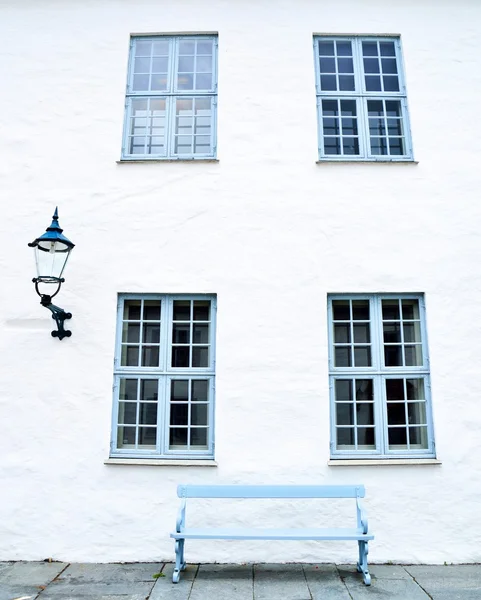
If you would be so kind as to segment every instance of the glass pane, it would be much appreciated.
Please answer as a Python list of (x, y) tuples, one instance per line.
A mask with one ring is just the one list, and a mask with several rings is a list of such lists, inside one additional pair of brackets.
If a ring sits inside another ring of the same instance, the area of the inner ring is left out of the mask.
[(136, 137), (130, 137), (129, 152), (131, 154), (144, 154), (146, 150), (145, 151), (145, 147), (146, 137), (141, 137), (136, 136)]
[(353, 326), (354, 340), (355, 343), (370, 343), (370, 335), (369, 324), (356, 324), (356, 322)]
[(128, 445), (135, 445), (136, 427), (130, 427), (118, 426), (117, 443), (117, 447), (122, 448)]
[(372, 137), (370, 140), (371, 153), (374, 155), (388, 155), (388, 150), (387, 141), (385, 138), (381, 138)]
[(172, 367), (189, 367), (190, 349), (189, 347), (173, 346), (172, 351)]
[(160, 343), (160, 324), (148, 324), (144, 323), (143, 328), (143, 343)]
[(381, 56), (395, 56), (395, 47), (394, 42), (380, 42), (380, 50)]
[(168, 71), (168, 58), (164, 56), (165, 57), (159, 57), (153, 58), (152, 63), (152, 72), (155, 73), (159, 73), (166, 74)]
[(142, 379), (140, 383), (141, 383), (140, 388), (140, 400), (158, 401), (158, 379)]
[(370, 117), (369, 120), (369, 131), (371, 136), (385, 136), (386, 134), (385, 120), (382, 118), (374, 118)]
[(167, 56), (169, 53), (169, 41), (167, 40), (158, 40), (153, 42), (153, 47), (152, 54), (155, 56)]
[(348, 367), (352, 366), (351, 361), (351, 348), (349, 347), (343, 348), (345, 347), (335, 347), (335, 367)]
[(190, 328), (191, 328), (190, 324), (181, 324), (173, 323), (173, 343), (184, 344), (190, 344)]
[(409, 424), (426, 424), (426, 405), (424, 401), (419, 403), (408, 403), (408, 420)]
[(406, 345), (404, 349), (405, 353), (405, 366), (422, 366), (423, 362), (422, 351), (422, 347), (419, 343), (419, 345)]
[(392, 155), (400, 156), (405, 154), (404, 143), (404, 142), (403, 138), (391, 138), (393, 137), (389, 138), (389, 153)]
[(358, 449), (368, 450), (375, 449), (375, 429), (372, 427), (360, 427), (357, 429), (358, 445)]
[(124, 303), (124, 314), (123, 316), (124, 320), (140, 320), (140, 316), (141, 302), (137, 300), (126, 300)]
[(349, 41), (337, 41), (336, 43), (336, 47), (337, 55), (340, 56), (352, 56), (351, 42)]
[(120, 379), (120, 383), (119, 398), (121, 400), (137, 400), (137, 391), (138, 379)]
[(138, 442), (139, 446), (156, 446), (156, 437), (157, 427), (139, 427), (139, 438)]
[(320, 58), (320, 72), (323, 73), (335, 73), (336, 71), (336, 65), (335, 60), (334, 58), (330, 58), (324, 57), (325, 58)]
[(199, 56), (197, 57), (196, 68), (197, 72), (206, 72), (211, 73), (212, 71), (212, 58), (209, 56)]
[(386, 101), (386, 113), (388, 117), (400, 117), (402, 113), (401, 112), (401, 106), (399, 101), (395, 101), (394, 100), (390, 101)]
[(349, 137), (349, 138), (345, 137), (344, 139), (343, 137), (343, 153), (346, 155), (358, 155), (359, 153), (359, 143), (358, 138), (354, 137), (353, 138)]
[(134, 72), (137, 73), (143, 73), (145, 74), (150, 72), (150, 57), (137, 57), (134, 61)]
[(356, 346), (354, 349), (354, 365), (357, 367), (371, 366), (371, 352), (369, 346), (365, 347)]
[(122, 342), (139, 343), (140, 341), (140, 324), (135, 324), (124, 322), (123, 325), (122, 338)]
[(384, 91), (389, 92), (395, 92), (399, 91), (399, 83), (398, 78), (399, 77), (395, 76), (390, 75), (392, 76), (383, 76), (383, 81)]
[(337, 448), (344, 446), (353, 446), (355, 442), (354, 433), (354, 428), (336, 428), (337, 436)]
[(201, 447), (206, 448), (207, 446), (207, 428), (192, 428), (190, 434), (191, 432), (191, 446)]
[(339, 90), (342, 91), (354, 91), (355, 89), (354, 77), (349, 75), (339, 75)]
[(351, 117), (355, 117), (357, 113), (356, 112), (356, 101), (354, 100), (341, 100), (341, 114), (342, 116)]
[[(357, 135), (358, 131), (357, 124), (357, 119), (351, 118), (343, 118), (341, 119), (342, 125), (342, 131), (343, 135)], [(336, 120), (332, 120), (336, 122), (338, 121)]]
[(146, 320), (154, 320), (159, 321), (161, 313), (161, 305), (160, 301), (144, 300), (143, 319)]
[(369, 300), (353, 300), (352, 302), (353, 320), (369, 320), (370, 316), (369, 309)]
[(149, 91), (149, 87), (150, 75), (146, 74), (134, 74), (133, 79), (133, 91)]
[(188, 401), (188, 390), (189, 380), (175, 380), (171, 380), (171, 401)]
[(404, 402), (400, 403), (393, 403), (387, 402), (387, 407), (388, 425), (402, 425), (406, 424), (406, 411)]
[(192, 401), (197, 402), (208, 401), (208, 380), (192, 380)]
[(204, 343), (204, 344), (209, 342), (209, 324), (195, 324), (193, 330), (193, 342), (196, 343)]
[(171, 448), (177, 446), (187, 446), (188, 432), (188, 428), (170, 428), (170, 435), (169, 444)]
[(333, 308), (333, 316), (334, 320), (350, 320), (350, 304), (348, 300), (333, 300), (332, 304)]
[(389, 448), (391, 449), (396, 446), (401, 446), (405, 449), (407, 449), (407, 430), (403, 427), (398, 428), (392, 427), (388, 427)]
[(353, 61), (352, 58), (339, 58), (337, 59), (338, 71), (340, 73), (354, 73), (353, 65)]
[(387, 400), (405, 400), (404, 391), (404, 379), (386, 379), (386, 394)]
[(354, 425), (354, 420), (353, 403), (336, 403), (336, 425)]
[(323, 131), (324, 135), (340, 135), (340, 131), (339, 120), (336, 118), (323, 118), (322, 124), (323, 126)]
[(334, 42), (332, 41), (319, 41), (318, 46), (319, 44), (319, 55), (326, 56), (334, 56)]
[(366, 75), (365, 78), (366, 91), (381, 91), (381, 78), (378, 76), (370, 76)]
[(357, 403), (356, 405), (357, 425), (374, 425), (374, 407), (373, 403)]
[(173, 304), (173, 319), (181, 321), (190, 320), (190, 301), (175, 300)]
[(201, 73), (196, 75), (195, 80), (195, 90), (208, 90), (212, 89), (212, 73)]
[(168, 84), (167, 74), (152, 74), (151, 79), (151, 90), (157, 91), (162, 90), (167, 90)]
[(207, 413), (208, 415), (207, 408), (208, 408), (206, 404), (196, 404), (191, 406), (192, 416), (191, 421), (192, 425), (207, 425)]
[(399, 300), (382, 300), (382, 308), (383, 320), (400, 320), (399, 304)]
[(139, 362), (139, 346), (122, 346), (121, 365), (124, 366), (138, 366)]
[(368, 108), (368, 115), (374, 117), (378, 116), (376, 117), (384, 116), (384, 109), (383, 102), (380, 100), (371, 100), (367, 102)]
[(188, 425), (188, 418), (189, 404), (174, 404), (172, 403), (170, 407), (170, 425)]
[(363, 55), (366, 56), (377, 56), (378, 54), (378, 48), (376, 40), (371, 42), (365, 41), (363, 42), (362, 43)]
[(150, 57), (152, 50), (152, 42), (150, 41), (136, 41), (135, 46), (135, 55), (138, 56), (148, 56)]
[(119, 402), (118, 423), (121, 424), (136, 424), (137, 410), (137, 403), (133, 402)]
[(194, 56), (180, 56), (179, 59), (178, 67), (178, 71), (183, 73), (185, 72), (189, 73), (193, 73), (194, 71)]
[(419, 304), (418, 300), (402, 300), (402, 314), (404, 320), (420, 319)]
[(384, 74), (397, 74), (397, 66), (396, 59), (394, 58), (383, 58), (381, 61), (382, 66), (382, 70)]
[(192, 352), (192, 367), (209, 367), (209, 347), (193, 347)]
[(324, 150), (325, 154), (330, 155), (341, 155), (341, 147), (340, 138), (326, 137), (324, 139)]
[(364, 58), (363, 62), (364, 66), (364, 72), (368, 74), (372, 74), (373, 73), (375, 74), (380, 73), (379, 62), (378, 58)]
[(336, 400), (348, 400), (353, 401), (352, 384), (352, 380), (348, 379), (336, 379), (335, 382), (335, 390)]
[(197, 54), (206, 55), (212, 55), (213, 45), (213, 41), (211, 40), (206, 40), (204, 41), (198, 41), (197, 44)]
[(420, 322), (414, 322), (412, 323), (404, 323), (403, 326), (404, 342), (421, 342), (421, 337)]
[(159, 365), (159, 346), (142, 346), (142, 366), (149, 367), (155, 367)]
[(386, 367), (399, 366), (403, 366), (402, 349), (402, 345), (395, 345), (391, 346), (384, 346), (385, 365)]
[(412, 448), (417, 449), (428, 449), (428, 442), (427, 427), (410, 427), (409, 432), (410, 444)]
[(324, 91), (333, 91), (337, 90), (337, 86), (336, 77), (335, 75), (321, 75), (320, 79), (321, 89)]
[(337, 324), (337, 322), (334, 326), (334, 341), (337, 343), (348, 343), (351, 341), (350, 336), (350, 324)]
[(155, 425), (157, 422), (157, 403), (140, 403), (139, 424), (148, 425)]
[(362, 400), (367, 401), (371, 401), (374, 399), (373, 390), (373, 379), (356, 379), (356, 399), (358, 402)]
[(401, 329), (400, 324), (396, 323), (390, 324), (383, 323), (383, 327), (384, 343), (401, 343)]
[(324, 116), (338, 116), (339, 112), (338, 111), (338, 101), (336, 100), (323, 100), (322, 103), (322, 112)]
[(406, 379), (406, 383), (407, 397), (408, 400), (425, 400), (424, 383), (424, 379), (420, 378), (418, 379)]
[(191, 55), (195, 54), (195, 41), (191, 40), (181, 40), (179, 43), (179, 54), (184, 55), (186, 55), (191, 54)]

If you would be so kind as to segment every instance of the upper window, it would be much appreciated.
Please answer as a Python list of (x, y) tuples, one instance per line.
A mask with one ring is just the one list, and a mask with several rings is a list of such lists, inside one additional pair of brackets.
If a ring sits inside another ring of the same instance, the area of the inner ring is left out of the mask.
[(409, 127), (405, 85), (402, 64), (400, 38), (386, 37), (382, 38), (314, 37), (314, 44), (319, 132), (319, 155), (321, 160), (409, 160), (413, 158)]
[(141, 296), (123, 295), (118, 301), (118, 325), (115, 362), (113, 419), (111, 456), (158, 458), (198, 458), (213, 457), (214, 449), (213, 420), (214, 416), (213, 407), (215, 367), (214, 349), (215, 331), (215, 298), (206, 296), (162, 296), (146, 294)]
[(431, 411), (429, 365), (426, 335), (423, 295), (394, 296), (390, 295), (357, 296), (331, 296), (328, 302), (330, 346), (329, 364), (331, 401), (331, 455), (336, 458), (364, 458), (435, 457)]
[(217, 55), (217, 38), (213, 36), (198, 35), (194, 36), (177, 36), (135, 37), (131, 39), (122, 159), (181, 159), (214, 158), (216, 153)]

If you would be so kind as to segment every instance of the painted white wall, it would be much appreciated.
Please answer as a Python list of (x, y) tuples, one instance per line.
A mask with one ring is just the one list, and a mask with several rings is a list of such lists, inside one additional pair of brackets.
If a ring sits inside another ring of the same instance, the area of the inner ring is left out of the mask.
[[(53, 558), (74, 561), (135, 561), (173, 559), (173, 544), (168, 535), (175, 523), (178, 482), (365, 483), (368, 495), (365, 502), (376, 539), (371, 545), (370, 560), (438, 563), (481, 561), (479, 503), (481, 492), (480, 440), (481, 350), (479, 199), (481, 59), (481, 4), (476, 0), (408, 0), (396, 3), (383, 0), (207, 1), (111, 0), (1, 0), (0, 188), (2, 192), (0, 330), (1, 560)], [(217, 468), (186, 467), (107, 466), (117, 292), (214, 292), (218, 294), (216, 433)], [(426, 298), (436, 443), (442, 466), (329, 467), (329, 413), (327, 363), (326, 296), (329, 292), (381, 292), (425, 292)], [(218, 163), (119, 164), (129, 33), (219, 31)], [(318, 164), (312, 33), (401, 33), (415, 156), (419, 164)], [(32, 289), (33, 261), (27, 243), (43, 231), (57, 203), (65, 232), (76, 244), (58, 303), (72, 312), (73, 337), (60, 342), (50, 337), (52, 322)], [(354, 561), (355, 544), (191, 542), (186, 549), (188, 561)], [(237, 522), (328, 522), (352, 511), (329, 503), (304, 509), (296, 503), (252, 503), (208, 504), (197, 515), (232, 515)]]

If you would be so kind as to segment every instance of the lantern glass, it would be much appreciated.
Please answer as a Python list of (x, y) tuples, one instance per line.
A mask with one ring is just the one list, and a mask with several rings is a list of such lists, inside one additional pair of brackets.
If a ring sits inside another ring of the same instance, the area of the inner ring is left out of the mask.
[(44, 283), (57, 283), (61, 278), (72, 248), (61, 241), (55, 241), (43, 240), (34, 248), (37, 273), (38, 279)]

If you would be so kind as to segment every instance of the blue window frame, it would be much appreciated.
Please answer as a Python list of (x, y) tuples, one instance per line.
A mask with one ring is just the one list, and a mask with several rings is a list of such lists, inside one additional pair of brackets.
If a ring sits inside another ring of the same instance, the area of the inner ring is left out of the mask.
[(413, 155), (408, 116), (406, 89), (404, 78), (400, 38), (394, 37), (336, 37), (314, 36), (314, 52), (319, 133), (319, 160), (347, 160), (400, 161), (413, 160)]
[(215, 296), (195, 295), (135, 295), (121, 294), (118, 303), (118, 319), (114, 374), (114, 394), (112, 426), (111, 456), (138, 458), (209, 458), (214, 456), (215, 323), (216, 301)]
[(217, 36), (207, 35), (189, 35), (185, 36), (157, 36), (149, 37), (139, 36), (131, 38), (122, 151), (122, 160), (168, 159), (189, 159), (216, 158), (217, 60)]
[(396, 458), (435, 457), (431, 403), (429, 362), (426, 331), (424, 297), (418, 294), (391, 295), (387, 294), (370, 295), (333, 295), (328, 297), (330, 395), (331, 401), (331, 457), (336, 458)]

